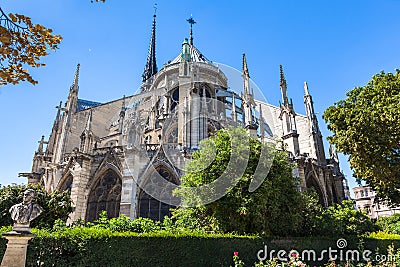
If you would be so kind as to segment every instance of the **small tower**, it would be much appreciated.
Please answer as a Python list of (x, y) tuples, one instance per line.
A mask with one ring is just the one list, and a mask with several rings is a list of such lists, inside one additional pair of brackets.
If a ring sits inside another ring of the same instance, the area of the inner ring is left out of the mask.
[(243, 53), (242, 68), (243, 89), (244, 93), (243, 96), (242, 107), (244, 112), (243, 121), (244, 124), (246, 129), (250, 130), (251, 134), (254, 136), (258, 127), (255, 122), (255, 118), (254, 117), (253, 112), (255, 105), (254, 97), (253, 93), (250, 88), (250, 77), (245, 53), (244, 55)]
[(46, 156), (51, 157), (52, 157), (53, 154), (55, 150), (57, 144), (56, 144), (58, 140), (58, 134), (60, 127), (61, 119), (62, 101), (60, 101), (60, 103), (57, 107), (56, 105), (57, 111), (57, 112), (53, 125), (51, 133), (49, 139), (49, 143), (46, 149)]
[(125, 95), (123, 97), (121, 109), (119, 116), (119, 122), (118, 120), (119, 126), (119, 127), (118, 131), (121, 135), (123, 130), (124, 121), (126, 110)]
[(319, 128), (317, 119), (316, 115), (314, 111), (314, 107), (312, 97), (309, 92), (309, 90), (307, 82), (304, 82), (304, 102), (308, 121), (310, 137), (311, 147), (311, 157), (316, 159), (320, 163), (325, 163), (326, 161), (324, 149), (323, 144), (322, 135)]
[(73, 83), (70, 88), (70, 90), (67, 101), (65, 105), (65, 107), (68, 113), (71, 114), (75, 113), (77, 109), (77, 105), (79, 89), (79, 78), (80, 64), (77, 64), (77, 66), (74, 78)]
[(283, 106), (288, 106), (289, 104), (287, 90), (287, 85), (286, 80), (284, 74), (282, 65), (280, 65), (280, 88), (282, 96)]
[(92, 109), (90, 109), (89, 112), (88, 117), (85, 128), (80, 137), (81, 138), (80, 149), (81, 152), (87, 153), (91, 152), (92, 147), (94, 139), (93, 137), (93, 133), (91, 129), (92, 119)]
[(280, 104), (280, 114), (279, 118), (281, 119), (283, 136), (282, 137), (284, 143), (287, 147), (286, 149), (294, 155), (292, 156), (296, 156), (300, 154), (299, 143), (298, 138), (299, 134), (297, 133), (296, 118), (296, 114), (294, 110), (292, 100), (289, 101), (287, 90), (287, 85), (283, 70), (282, 65), (280, 65), (280, 87), (282, 95), (282, 99), (283, 103)]
[(188, 38), (186, 38), (182, 44), (182, 49), (179, 70), (179, 103), (184, 103), (183, 105), (179, 105), (178, 118), (178, 142), (182, 147), (187, 148), (197, 147), (198, 143), (198, 137), (191, 136), (191, 132), (195, 130), (190, 131), (192, 125), (196, 124), (197, 119), (191, 121), (192, 115), (197, 114), (196, 116), (199, 116), (201, 102), (199, 97), (200, 93), (193, 94), (194, 86), (192, 82), (192, 68), (194, 64), (192, 61), (192, 49), (194, 49), (192, 45), (193, 39), (192, 26), (195, 22), (192, 17), (186, 21), (189, 22), (191, 30), (191, 43)]
[(44, 145), (47, 145), (48, 143), (49, 142), (45, 141), (45, 136), (42, 136), (40, 141), (38, 141), (39, 145), (38, 144), (38, 149), (35, 153), (33, 161), (32, 169), (32, 173), (41, 173), (44, 166), (45, 157), (44, 150)]
[(147, 60), (144, 71), (142, 75), (142, 82), (144, 83), (147, 81), (157, 73), (158, 69), (157, 70), (156, 55), (156, 6), (155, 9), (153, 17), (152, 30), (149, 49), (148, 51), (148, 55)]
[[(190, 46), (189, 42), (187, 38), (185, 38), (183, 43), (182, 44), (182, 51), (181, 58), (182, 56), (182, 61), (190, 62), (191, 60), (190, 50)], [(187, 75), (189, 73), (185, 72), (184, 71), (183, 75)]]
[[(243, 52), (242, 65), (242, 74), (243, 82), (244, 96), (251, 98), (252, 97), (250, 87), (250, 77), (248, 68), (247, 63), (246, 55)], [(250, 100), (252, 99), (248, 99)]]
[(78, 103), (78, 98), (79, 86), (78, 84), (79, 80), (79, 76), (80, 64), (78, 64), (76, 70), (74, 80), (70, 90), (68, 98), (64, 108), (59, 107), (59, 109), (63, 110), (64, 112), (62, 116), (60, 125), (59, 138), (56, 143), (56, 147), (54, 150), (53, 163), (61, 163), (63, 159), (62, 157), (66, 144), (67, 135), (70, 129), (70, 122), (73, 115), (77, 111)]
[(45, 141), (44, 140), (45, 136), (44, 135), (42, 136), (40, 141), (38, 141), (39, 144), (37, 153), (41, 155), (45, 154), (44, 153), (44, 145), (49, 143)]

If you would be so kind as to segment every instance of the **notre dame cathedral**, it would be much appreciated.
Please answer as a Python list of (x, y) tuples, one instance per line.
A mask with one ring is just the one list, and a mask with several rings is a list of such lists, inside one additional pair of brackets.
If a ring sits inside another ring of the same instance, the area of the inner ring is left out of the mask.
[[(148, 59), (142, 76), (141, 92), (105, 103), (100, 103), (79, 99), (79, 63), (65, 104), (60, 103), (48, 141), (43, 136), (35, 153), (31, 173), (21, 174), (28, 178), (28, 183), (41, 183), (48, 192), (56, 190), (68, 190), (76, 208), (70, 218), (71, 222), (78, 219), (89, 221), (97, 219), (100, 212), (105, 210), (111, 218), (123, 213), (131, 218), (144, 217), (159, 220), (170, 213), (169, 208), (174, 205), (167, 193), (169, 184), (179, 185), (183, 167), (192, 152), (198, 149), (199, 142), (217, 130), (230, 125), (239, 125), (247, 129), (251, 134), (265, 141), (274, 138), (284, 144), (288, 152), (288, 160), (297, 164), (292, 174), (300, 179), (299, 190), (313, 188), (319, 194), (319, 202), (325, 206), (345, 199), (344, 188), (345, 179), (340, 169), (336, 152), (331, 148), (327, 159), (308, 86), (304, 83), (304, 100), (306, 115), (296, 113), (289, 97), (283, 70), (280, 66), (280, 86), (282, 101), (279, 106), (270, 105), (260, 99), (255, 99), (245, 55), (243, 61), (240, 86), (232, 85), (223, 70), (216, 64), (209, 60), (193, 44), (192, 26), (194, 22), (191, 17), (188, 21), (191, 27), (190, 38), (185, 38), (181, 48), (177, 50), (178, 56), (158, 70), (155, 57), (156, 19), (154, 14)], [(152, 179), (159, 176), (163, 179)]]

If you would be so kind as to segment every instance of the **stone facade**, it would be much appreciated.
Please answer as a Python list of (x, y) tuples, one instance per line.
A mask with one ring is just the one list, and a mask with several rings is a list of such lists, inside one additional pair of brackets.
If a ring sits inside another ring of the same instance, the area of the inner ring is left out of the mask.
[(353, 188), (355, 205), (358, 210), (363, 210), (373, 219), (377, 219), (383, 216), (389, 216), (393, 214), (400, 213), (400, 207), (396, 206), (395, 207), (391, 206), (385, 201), (376, 198), (376, 194), (370, 186), (359, 186)]
[(313, 102), (306, 83), (304, 87), (304, 101), (307, 114), (302, 115), (295, 112), (287, 91), (286, 81), (281, 66), (281, 81), (282, 103), (277, 107), (255, 99), (245, 55), (243, 55), (242, 88), (230, 89), (229, 80), (220, 67), (207, 59), (193, 44), (193, 36), (183, 42), (181, 54), (158, 71), (155, 59), (155, 19), (154, 15), (152, 37), (140, 93), (102, 104), (79, 99), (79, 64), (65, 106), (60, 104), (49, 139), (45, 141), (43, 137), (35, 154), (31, 173), (25, 173), (30, 183), (42, 183), (48, 191), (68, 189), (76, 207), (71, 219), (95, 220), (101, 210), (106, 210), (111, 218), (123, 213), (132, 218), (140, 216), (160, 220), (169, 213), (169, 207), (176, 205), (178, 200), (170, 192), (179, 184), (183, 166), (192, 152), (198, 149), (199, 142), (217, 130), (230, 125), (239, 125), (249, 130), (252, 135), (266, 141), (276, 139), (283, 143), (289, 154), (287, 159), (298, 164), (293, 174), (300, 179), (299, 190), (314, 188), (320, 198), (320, 203), (325, 206), (344, 200), (343, 183), (344, 177), (340, 170), (336, 152), (331, 148), (328, 160), (325, 155), (321, 134), (313, 107)]

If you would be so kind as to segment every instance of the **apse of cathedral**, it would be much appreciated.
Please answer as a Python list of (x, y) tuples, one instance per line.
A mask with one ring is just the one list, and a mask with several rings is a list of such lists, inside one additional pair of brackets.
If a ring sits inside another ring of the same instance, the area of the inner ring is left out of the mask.
[(79, 63), (65, 105), (60, 101), (48, 141), (43, 136), (35, 153), (31, 173), (23, 173), (31, 184), (41, 183), (48, 192), (68, 190), (75, 206), (69, 221), (79, 220), (92, 221), (97, 219), (101, 211), (105, 210), (110, 218), (123, 214), (132, 218), (143, 217), (159, 220), (170, 214), (170, 208), (179, 204), (179, 200), (171, 192), (179, 185), (185, 165), (193, 152), (199, 149), (199, 142), (220, 129), (231, 125), (245, 127), (251, 135), (265, 142), (277, 139), (288, 152), (288, 160), (296, 164), (292, 174), (299, 179), (298, 190), (313, 188), (317, 193), (321, 204), (327, 206), (333, 203), (340, 203), (344, 198), (344, 177), (340, 169), (337, 154), (331, 147), (328, 159), (325, 155), (323, 142), (308, 85), (304, 82), (304, 100), (306, 115), (296, 113), (288, 93), (287, 86), (282, 66), (280, 66), (280, 88), (283, 101), (277, 106), (271, 105), (262, 99), (256, 99), (250, 78), (246, 56), (242, 54), (241, 87), (233, 89), (227, 76), (219, 65), (212, 62), (194, 46), (192, 26), (195, 22), (192, 18), (188, 19), (190, 26), (190, 37), (183, 40), (182, 47), (177, 49), (177, 56), (158, 70), (156, 60), (156, 15), (154, 15), (149, 51), (142, 78), (140, 93), (103, 103), (79, 99)]

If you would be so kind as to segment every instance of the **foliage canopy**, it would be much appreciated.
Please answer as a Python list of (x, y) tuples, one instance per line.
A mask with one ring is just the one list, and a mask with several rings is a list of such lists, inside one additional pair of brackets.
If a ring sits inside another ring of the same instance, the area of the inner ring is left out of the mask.
[[(41, 58), (48, 55), (48, 50), (56, 50), (62, 39), (60, 35), (53, 34), (52, 30), (40, 24), (33, 24), (30, 17), (25, 15), (9, 13), (7, 16), (0, 7), (0, 85), (11, 84), (17, 84), (22, 81), (27, 81), (34, 85), (38, 83), (29, 73), (27, 67), (33, 67), (33, 68), (45, 66), (45, 63), (41, 62)], [(94, 0), (97, 2), (105, 2), (105, 0)]]
[(400, 234), (400, 214), (393, 214), (393, 215), (385, 217), (380, 217), (376, 222), (377, 227), (379, 227), (382, 231), (393, 234)]
[(329, 236), (333, 237), (344, 236), (360, 236), (366, 233), (370, 233), (377, 229), (376, 226), (372, 220), (365, 212), (355, 209), (353, 201), (349, 200), (344, 200), (341, 205), (335, 204), (329, 207), (320, 214), (316, 216), (317, 225), (318, 225), (313, 234), (315, 236)]
[(53, 34), (51, 30), (39, 24), (33, 24), (30, 18), (24, 15), (10, 13), (8, 16), (0, 9), (0, 84), (4, 85), (9, 83), (16, 84), (22, 81), (27, 81), (33, 84), (37, 84), (26, 68), (27, 66), (34, 67), (46, 66), (39, 60), (43, 57), (48, 55), (48, 50), (56, 50), (62, 39), (60, 35)]
[[(182, 207), (175, 210), (174, 217), (180, 219), (185, 218), (189, 220), (191, 225), (206, 228), (212, 231), (282, 235), (289, 235), (295, 232), (301, 221), (302, 196), (297, 189), (297, 181), (292, 174), (292, 166), (288, 161), (286, 151), (277, 151), (272, 144), (261, 143), (257, 138), (250, 138), (248, 133), (242, 127), (219, 130), (216, 135), (202, 141), (200, 151), (194, 153), (193, 158), (186, 166), (186, 173), (182, 178), (182, 187), (176, 193), (181, 196), (186, 203), (192, 201), (193, 196), (185, 187), (201, 186), (212, 182), (218, 179), (228, 166), (233, 148), (231, 146), (231, 136), (239, 136), (244, 140), (250, 141), (241, 143), (248, 143), (250, 149), (247, 166), (242, 177), (232, 177), (237, 183), (221, 198), (209, 204), (192, 207)], [(268, 156), (273, 158), (272, 166), (268, 173), (264, 173), (265, 179), (258, 189), (253, 192), (248, 191), (250, 184), (259, 161), (266, 161), (260, 158), (262, 146), (267, 146)], [(210, 155), (215, 155), (214, 160), (210, 164)], [(243, 148), (239, 147), (239, 155)]]
[(347, 98), (336, 103), (325, 111), (323, 116), (328, 124), (328, 129), (332, 131), (333, 135), (328, 137), (329, 141), (334, 144), (339, 152), (349, 155), (350, 166), (353, 168), (355, 178), (364, 180), (367, 184), (371, 185), (381, 198), (388, 198), (394, 203), (400, 203), (400, 108), (400, 71), (396, 70), (395, 74), (382, 72), (373, 76), (366, 86), (358, 87), (351, 90), (346, 94)]

